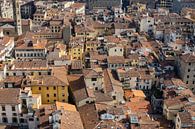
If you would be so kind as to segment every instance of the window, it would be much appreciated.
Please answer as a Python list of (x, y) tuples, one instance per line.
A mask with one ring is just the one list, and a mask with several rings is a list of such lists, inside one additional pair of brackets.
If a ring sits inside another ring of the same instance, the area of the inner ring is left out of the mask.
[(47, 97), (49, 97), (49, 94), (47, 94)]
[(49, 100), (46, 102), (51, 102)]
[(66, 89), (64, 88), (66, 87), (62, 86), (62, 90)]
[(191, 63), (188, 64), (191, 65)]
[(186, 81), (186, 84), (188, 84), (188, 81)]
[(17, 116), (17, 113), (13, 113), (13, 116)]
[(2, 120), (3, 123), (7, 123), (7, 118), (5, 117), (3, 117)]
[(113, 100), (116, 100), (116, 96), (113, 96)]
[(64, 98), (62, 101), (63, 102), (65, 102)]
[(187, 78), (189, 78), (189, 75), (187, 75)]
[(48, 75), (51, 75), (51, 72), (48, 72)]
[(53, 101), (56, 102), (56, 100)]
[(41, 87), (39, 87), (39, 90), (41, 90)]
[(2, 116), (6, 116), (6, 113), (2, 113)]
[(5, 85), (5, 88), (8, 88), (8, 83), (3, 84)]
[(13, 76), (16, 76), (16, 73), (13, 73)]
[(53, 90), (56, 90), (56, 87), (54, 85)]
[(20, 123), (24, 123), (24, 119), (22, 117), (20, 120)]
[(2, 106), (2, 111), (5, 111), (5, 106)]
[(49, 87), (47, 87), (47, 90), (49, 90)]
[(90, 79), (93, 81), (97, 81), (97, 79), (95, 78)]
[(193, 84), (195, 84), (195, 81), (193, 81)]
[(56, 97), (56, 94), (54, 94), (54, 97)]
[(12, 106), (12, 111), (15, 111), (15, 106)]
[(190, 72), (190, 69), (188, 69), (188, 72)]
[(29, 118), (29, 121), (34, 121), (34, 119), (33, 118)]
[(13, 123), (17, 123), (17, 118), (15, 117), (13, 117), (12, 120)]

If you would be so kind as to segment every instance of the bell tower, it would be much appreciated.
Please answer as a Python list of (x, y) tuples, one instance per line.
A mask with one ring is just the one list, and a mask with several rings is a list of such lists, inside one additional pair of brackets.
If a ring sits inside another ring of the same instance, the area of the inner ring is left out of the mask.
[(22, 34), (22, 30), (21, 19), (21, 13), (20, 9), (19, 0), (12, 0), (13, 6), (13, 15), (14, 13), (13, 17), (15, 22), (16, 30), (17, 34), (20, 35)]

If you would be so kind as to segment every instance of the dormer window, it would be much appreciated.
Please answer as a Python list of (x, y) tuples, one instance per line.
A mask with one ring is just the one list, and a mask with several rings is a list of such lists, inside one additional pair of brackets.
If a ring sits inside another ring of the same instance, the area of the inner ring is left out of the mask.
[(90, 79), (93, 81), (97, 81), (97, 79), (95, 78)]
[(33, 47), (33, 42), (31, 41), (29, 41), (27, 45), (29, 47)]

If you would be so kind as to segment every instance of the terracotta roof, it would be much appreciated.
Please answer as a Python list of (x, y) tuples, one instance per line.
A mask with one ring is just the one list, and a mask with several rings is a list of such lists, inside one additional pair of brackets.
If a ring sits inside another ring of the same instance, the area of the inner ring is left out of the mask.
[(176, 44), (181, 45), (185, 45), (185, 41), (180, 39), (177, 39), (175, 42)]
[(105, 40), (106, 39), (108, 43), (120, 43), (122, 40), (120, 38), (113, 36), (105, 36)]
[(7, 76), (4, 80), (4, 82), (9, 83), (22, 82), (23, 78), (23, 76)]
[(147, 113), (152, 111), (152, 109), (149, 101), (145, 100), (136, 99), (138, 100), (133, 99), (135, 100), (131, 102), (127, 102), (126, 105), (127, 106), (129, 107), (132, 112), (134, 112)]
[(101, 55), (97, 53), (99, 52), (91, 51), (89, 52), (90, 58), (91, 60), (95, 60), (102, 61), (106, 59), (107, 55)]
[(83, 125), (79, 112), (75, 111), (66, 110), (62, 110), (61, 123), (60, 128), (63, 129), (84, 129)]
[(15, 61), (14, 60), (13, 65), (11, 69), (17, 69), (15, 70), (26, 69), (26, 70), (29, 69), (35, 69), (33, 70), (37, 69), (41, 70), (42, 69), (48, 69), (47, 65), (47, 61), (45, 60), (34, 60), (32, 61)]
[(141, 90), (125, 90), (125, 96), (126, 98), (130, 97), (134, 98), (132, 97), (139, 97), (146, 98), (146, 97), (143, 91)]
[(74, 111), (76, 112), (77, 110), (75, 105), (70, 104), (56, 101), (55, 105), (56, 105), (57, 110), (61, 110)]
[(107, 70), (104, 70), (104, 87), (105, 93), (108, 93), (113, 91), (113, 89), (112, 82), (110, 78)]
[(118, 121), (110, 120), (103, 120), (97, 125), (99, 126), (95, 126), (97, 127), (93, 129), (127, 129), (122, 122)]
[(101, 77), (102, 75), (101, 74), (103, 73), (98, 72), (93, 69), (84, 69), (83, 72), (84, 77), (87, 78), (92, 78)]
[(20, 89), (18, 88), (6, 88), (4, 89), (0, 89), (0, 103), (1, 105), (6, 104), (4, 105), (9, 104), (19, 104), (21, 101), (19, 97), (20, 97)]
[(115, 30), (116, 29), (129, 29), (129, 23), (114, 23)]
[(122, 56), (108, 56), (107, 59), (108, 63), (113, 64), (125, 64), (125, 58)]
[(0, 39), (0, 45), (1, 45), (5, 46), (9, 44), (10, 41), (14, 41), (14, 38), (12, 37), (4, 36), (3, 39)]
[(86, 3), (73, 3), (75, 4), (71, 5), (71, 8), (79, 9), (80, 8), (86, 5), (84, 4)]
[(182, 125), (185, 124), (186, 125), (193, 124), (192, 117), (191, 119), (191, 114), (188, 112), (179, 112), (178, 114), (180, 118)]
[(0, 22), (14, 22), (14, 19), (8, 18), (0, 18)]
[(191, 63), (195, 62), (195, 55), (191, 54), (187, 54), (180, 56), (180, 59), (187, 63), (193, 62)]
[(70, 88), (76, 101), (77, 102), (82, 100), (88, 98), (88, 95), (86, 90), (86, 86), (85, 84), (83, 75), (80, 75), (76, 74), (74, 75), (68, 75), (68, 79), (70, 86)]
[(35, 76), (27, 77), (27, 84), (24, 83), (24, 85), (31, 86), (67, 86), (65, 83), (56, 77), (54, 76), (44, 75), (40, 75), (42, 76)]
[(171, 108), (173, 106), (177, 105), (184, 106), (185, 103), (187, 103), (187, 99), (182, 96), (177, 96), (177, 97), (170, 99), (168, 99), (164, 100), (164, 105), (165, 103), (168, 108), (170, 107)]
[(96, 102), (97, 103), (105, 102), (112, 101), (113, 101), (112, 97), (107, 93), (97, 92), (93, 93), (95, 94)]
[[(29, 40), (23, 41), (23, 45), (22, 43), (21, 45), (16, 47), (15, 49), (45, 49), (47, 44), (47, 40), (45, 39), (41, 39), (43, 40)], [(28, 45), (31, 41), (32, 45), (30, 46)]]
[(83, 106), (78, 108), (80, 114), (83, 122), (84, 126), (85, 129), (92, 129), (99, 123), (98, 114), (95, 108), (95, 105), (93, 104), (87, 104)]
[(69, 84), (67, 76), (67, 69), (64, 67), (52, 67), (52, 72), (53, 76), (54, 76), (65, 83), (66, 85), (70, 85)]

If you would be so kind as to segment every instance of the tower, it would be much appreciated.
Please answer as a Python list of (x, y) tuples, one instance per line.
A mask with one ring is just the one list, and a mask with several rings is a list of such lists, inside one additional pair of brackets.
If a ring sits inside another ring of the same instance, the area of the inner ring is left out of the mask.
[(13, 11), (14, 15), (13, 15), (15, 23), (16, 29), (17, 34), (20, 35), (22, 34), (22, 30), (21, 19), (21, 14), (20, 9), (19, 0), (12, 0), (13, 6)]

